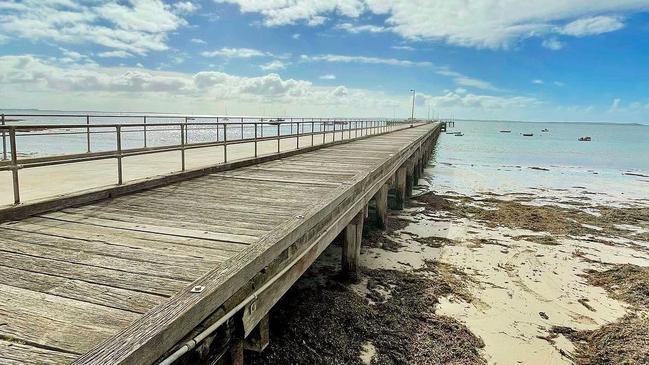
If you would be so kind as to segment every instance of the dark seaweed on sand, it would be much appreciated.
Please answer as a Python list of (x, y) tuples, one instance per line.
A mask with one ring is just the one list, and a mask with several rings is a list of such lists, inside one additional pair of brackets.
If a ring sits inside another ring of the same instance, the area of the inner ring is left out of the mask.
[[(250, 364), (361, 364), (360, 355), (363, 344), (370, 342), (377, 350), (372, 364), (485, 364), (479, 353), (484, 344), (463, 325), (451, 318), (434, 314), (434, 308), (439, 297), (453, 293), (451, 285), (440, 276), (438, 280), (431, 280), (417, 274), (386, 270), (374, 270), (365, 272), (371, 299), (384, 299), (374, 305), (338, 280), (336, 270), (322, 269), (318, 272), (310, 271), (307, 278), (290, 290), (271, 314), (271, 344), (263, 354), (250, 357)], [(372, 290), (377, 286), (390, 289), (391, 295), (381, 298), (380, 292)], [(431, 269), (430, 275), (437, 274)]]

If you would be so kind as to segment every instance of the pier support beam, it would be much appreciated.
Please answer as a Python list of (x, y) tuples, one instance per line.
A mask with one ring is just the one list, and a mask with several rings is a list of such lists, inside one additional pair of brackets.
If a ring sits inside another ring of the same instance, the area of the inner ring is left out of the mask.
[(390, 208), (394, 210), (400, 210), (404, 209), (404, 205), (406, 197), (406, 191), (407, 169), (404, 165), (396, 171), (394, 178), (393, 191), (394, 189), (394, 198), (391, 202)]
[(362, 210), (354, 217), (344, 230), (343, 238), (342, 259), (342, 267), (343, 275), (352, 280), (357, 280), (359, 275), (359, 261), (362, 237), (364, 216), (364, 212)]
[(257, 325), (250, 335), (246, 338), (244, 346), (246, 350), (257, 352), (262, 352), (268, 345), (270, 340), (269, 329), (269, 314), (266, 314)]
[(407, 167), (406, 182), (406, 198), (408, 198), (412, 196), (413, 189), (414, 183), (414, 164), (412, 160), (412, 159), (406, 163)]
[(387, 184), (384, 184), (377, 192), (374, 197), (376, 205), (376, 223), (377, 227), (381, 229), (385, 229), (387, 224), (388, 197), (388, 190), (389, 188)]

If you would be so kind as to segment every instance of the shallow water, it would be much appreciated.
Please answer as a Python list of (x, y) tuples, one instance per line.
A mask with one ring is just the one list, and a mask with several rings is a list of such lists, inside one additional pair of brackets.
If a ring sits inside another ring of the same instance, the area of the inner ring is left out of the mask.
[[(565, 196), (597, 192), (588, 198), (604, 202), (649, 200), (649, 126), (640, 125), (566, 123), (485, 122), (458, 122), (448, 131), (462, 131), (465, 135), (460, 137), (444, 133), (439, 140), (435, 156), (431, 162), (434, 167), (431, 173), (432, 183), (437, 191), (454, 191), (470, 195), (475, 192), (488, 192), (499, 193), (548, 191), (553, 190)], [(590, 142), (578, 142), (578, 136), (589, 135), (594, 139)], [(533, 133), (534, 137), (524, 137), (520, 133)], [(511, 133), (500, 133), (501, 130), (511, 130)], [(547, 127), (550, 132), (540, 132)]]
[[(540, 234), (536, 232), (499, 227), (494, 228), (469, 219), (443, 221), (443, 213), (439, 220), (426, 217), (405, 229), (421, 236), (434, 235), (452, 239), (459, 243), (441, 248), (439, 260), (452, 265), (471, 275), (477, 283), (470, 288), (475, 299), (471, 304), (452, 297), (441, 301), (438, 311), (461, 321), (485, 341), (484, 356), (490, 364), (532, 363), (537, 364), (569, 364), (573, 346), (565, 337), (559, 337), (550, 342), (544, 339), (551, 325), (563, 325), (578, 329), (593, 329), (616, 320), (626, 313), (626, 305), (609, 297), (603, 289), (588, 285), (581, 275), (587, 270), (604, 268), (598, 262), (649, 265), (649, 256), (645, 251), (618, 243), (615, 237), (607, 237), (607, 244), (592, 242), (582, 237), (556, 237), (561, 245), (549, 246), (511, 238), (520, 235)], [(587, 211), (589, 206), (649, 206), (649, 177), (636, 175), (649, 175), (649, 127), (632, 125), (475, 122), (458, 122), (453, 130), (461, 130), (465, 135), (461, 137), (445, 134), (440, 137), (435, 155), (426, 171), (427, 190), (442, 193), (450, 192), (482, 199), (504, 194), (500, 199), (526, 198), (528, 204), (552, 204), (562, 206), (577, 204)], [(479, 238), (493, 240), (498, 243), (477, 246), (472, 243)], [(578, 142), (577, 137), (590, 134), (593, 142)], [(580, 301), (585, 300), (594, 310), (587, 309)], [(523, 137), (520, 133), (534, 133), (534, 137)], [(590, 260), (579, 259), (578, 255), (585, 256)], [(512, 133), (499, 133), (509, 129)], [(550, 132), (540, 132), (547, 127)]]

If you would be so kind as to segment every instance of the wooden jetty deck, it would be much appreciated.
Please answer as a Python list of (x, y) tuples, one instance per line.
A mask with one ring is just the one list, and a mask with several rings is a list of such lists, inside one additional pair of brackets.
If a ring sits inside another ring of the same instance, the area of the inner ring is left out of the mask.
[[(252, 337), (264, 337), (267, 312), (340, 232), (344, 231), (343, 265), (352, 274), (357, 270), (356, 261), (360, 248), (360, 234), (368, 203), (374, 198), (379, 219), (384, 219), (389, 188), (395, 196), (394, 207), (399, 208), (423, 169), (440, 129), (440, 124), (428, 123), (410, 128), (327, 147), (245, 167), (215, 173), (113, 198), (41, 213), (28, 218), (0, 223), (0, 364), (154, 364), (171, 355), (189, 352), (194, 347), (211, 346), (198, 341), (207, 337), (236, 349), (256, 347)], [(219, 330), (213, 333), (202, 331), (212, 325)]]

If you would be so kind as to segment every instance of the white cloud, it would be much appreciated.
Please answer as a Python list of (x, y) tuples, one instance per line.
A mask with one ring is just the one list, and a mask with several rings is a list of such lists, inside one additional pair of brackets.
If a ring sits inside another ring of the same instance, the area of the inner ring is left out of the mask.
[(296, 40), (299, 39), (300, 39), (301, 35), (302, 34), (297, 33), (293, 33), (291, 37)]
[(183, 14), (187, 14), (192, 13), (200, 9), (200, 5), (195, 4), (189, 1), (181, 1), (179, 2), (173, 3), (173, 8), (175, 12)]
[(435, 73), (452, 78), (456, 84), (463, 86), (468, 87), (476, 88), (486, 90), (499, 90), (495, 86), (490, 83), (486, 81), (474, 78), (469, 77), (459, 72), (453, 71), (446, 67), (440, 67)]
[(207, 42), (201, 39), (197, 38), (193, 38), (189, 41), (196, 44), (206, 44)]
[(284, 69), (286, 68), (287, 64), (279, 60), (274, 60), (260, 66), (261, 69), (265, 71), (272, 71)]
[(619, 98), (615, 98), (612, 103), (609, 109), (610, 112), (618, 111), (620, 109), (621, 99)]
[(143, 98), (150, 94), (162, 93), (172, 98), (186, 97), (211, 99), (224, 98), (261, 101), (266, 100), (289, 100), (298, 99), (314, 103), (330, 103), (341, 102), (337, 98), (356, 93), (349, 90), (344, 92), (336, 87), (315, 87), (309, 81), (290, 79), (283, 79), (275, 73), (257, 77), (242, 77), (214, 71), (203, 71), (193, 74), (174, 72), (168, 72), (143, 69), (140, 63), (137, 68), (118, 67), (114, 68), (80, 64), (70, 65), (56, 63), (30, 55), (21, 56), (0, 56), (0, 82), (4, 85), (21, 85), (20, 91), (28, 90), (32, 92), (45, 92), (49, 94), (74, 93), (87, 93), (91, 96), (98, 92), (106, 92), (114, 97), (125, 93)]
[[(105, 67), (89, 63), (69, 64), (29, 55), (16, 56), (0, 56), (0, 84), (6, 86), (2, 101), (17, 107), (32, 107), (77, 110), (92, 109), (127, 111), (147, 109), (165, 112), (190, 112), (205, 113), (222, 112), (224, 103), (228, 103), (230, 112), (245, 113), (258, 113), (275, 109), (275, 113), (287, 112), (328, 116), (375, 116), (399, 114), (406, 117), (410, 104), (408, 94), (388, 95), (383, 92), (374, 90), (349, 88), (343, 85), (331, 86), (317, 86), (306, 80), (285, 79), (274, 73), (253, 77), (238, 76), (216, 71), (203, 71), (195, 73), (171, 72), (147, 69), (140, 64), (135, 67)], [(438, 96), (419, 95), (438, 109), (475, 111), (476, 115), (494, 115), (492, 113), (519, 113), (540, 104), (536, 99), (521, 97), (499, 97), (469, 93), (461, 89)]]
[(268, 56), (272, 56), (272, 54), (254, 49), (246, 48), (228, 48), (224, 47), (219, 50), (209, 51), (202, 52), (201, 55), (205, 57), (213, 57), (236, 58), (247, 58)]
[(347, 31), (347, 32), (356, 34), (365, 32), (370, 33), (377, 33), (386, 32), (390, 29), (382, 26), (371, 25), (367, 24), (363, 25), (359, 25), (347, 23), (336, 24), (335, 29)]
[(449, 109), (458, 108), (481, 109), (495, 110), (513, 108), (517, 109), (533, 107), (542, 104), (539, 100), (530, 97), (514, 96), (507, 96), (503, 97), (499, 96), (482, 95), (478, 95), (471, 93), (464, 94), (450, 91), (441, 96), (425, 96), (426, 101), (434, 108), (444, 108)]
[(187, 24), (185, 20), (174, 12), (173, 8), (159, 0), (131, 0), (122, 4), (97, 2), (78, 2), (71, 0), (25, 0), (4, 2), (0, 6), (0, 36), (33, 40), (50, 40), (62, 44), (92, 43), (111, 49), (120, 50), (142, 55), (152, 51), (160, 51), (168, 49), (166, 42), (168, 34)]
[(319, 55), (315, 56), (301, 55), (300, 60), (307, 62), (320, 62), (343, 63), (379, 64), (382, 64), (396, 66), (432, 66), (432, 63), (428, 62), (420, 62), (407, 60), (403, 60), (391, 58), (381, 58), (377, 57), (355, 56), (326, 54), (328, 55)]
[(578, 37), (601, 34), (618, 30), (625, 26), (621, 17), (613, 16), (596, 16), (594, 17), (582, 18), (574, 21), (564, 26), (560, 32), (563, 34)]
[(561, 87), (565, 86), (565, 83), (560, 81), (555, 81), (552, 83), (556, 86)]
[(560, 41), (557, 38), (553, 37), (548, 39), (543, 40), (542, 45), (543, 47), (556, 51), (561, 49), (564, 47), (564, 43)]
[(531, 81), (533, 82), (531, 83), (536, 84), (544, 84), (544, 81), (540, 79), (535, 79)]
[(332, 74), (331, 74), (320, 75), (319, 79), (326, 80), (335, 80), (336, 78), (336, 76)]
[(122, 50), (117, 50), (113, 51), (109, 51), (103, 52), (98, 53), (98, 56), (102, 58), (125, 58), (132, 57), (132, 54)]
[[(276, 26), (300, 23), (315, 24), (314, 19), (335, 15), (356, 19), (365, 14), (381, 16), (387, 18), (384, 27), (407, 39), (441, 40), (454, 45), (483, 48), (508, 48), (521, 39), (565, 32), (569, 34), (598, 34), (594, 32), (610, 31), (621, 26), (621, 18), (614, 22), (612, 14), (649, 10), (649, 0), (556, 0), (534, 1), (503, 0), (299, 0), (215, 0), (219, 2), (238, 4), (242, 12), (262, 14), (264, 25)], [(580, 22), (579, 18), (590, 19), (562, 28), (563, 23), (575, 21)], [(606, 18), (592, 21), (599, 16)]]
[(271, 1), (265, 0), (216, 0), (217, 3), (227, 3), (238, 4), (242, 12), (252, 12), (261, 13), (264, 17), (264, 23), (268, 26), (288, 25), (303, 21), (312, 26), (319, 25), (323, 23), (326, 19), (323, 14), (335, 13), (341, 15), (354, 18), (359, 16), (365, 11), (366, 7), (364, 1), (356, 0), (306, 0), (302, 1), (288, 0)]

